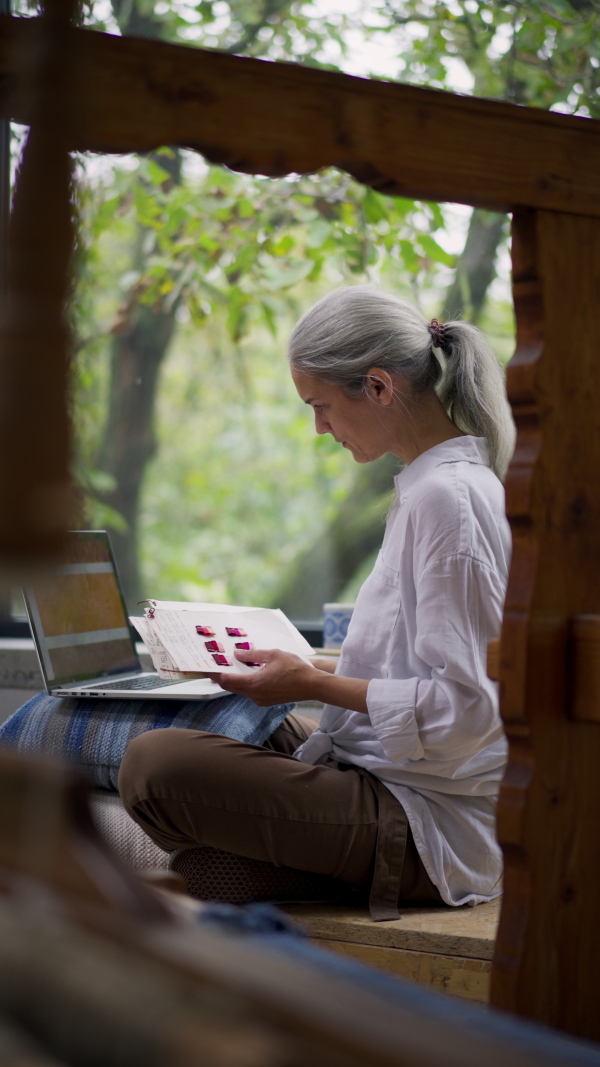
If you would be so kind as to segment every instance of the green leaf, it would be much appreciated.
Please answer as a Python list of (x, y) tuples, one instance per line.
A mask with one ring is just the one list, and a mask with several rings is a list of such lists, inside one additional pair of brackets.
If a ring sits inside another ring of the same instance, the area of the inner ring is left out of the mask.
[(87, 517), (92, 527), (96, 529), (114, 529), (117, 533), (126, 534), (131, 531), (125, 518), (115, 509), (89, 496), (86, 502), (86, 507)]
[(274, 255), (282, 257), (287, 255), (294, 247), (295, 243), (294, 239), (291, 235), (287, 234), (280, 238), (280, 240), (270, 241), (269, 244), (269, 249)]
[(276, 267), (275, 266), (266, 268), (263, 272), (263, 277), (266, 285), (273, 291), (277, 291), (283, 289), (288, 288), (309, 275), (314, 267), (313, 261), (309, 258)]
[(389, 200), (378, 194), (373, 190), (368, 188), (362, 201), (363, 210), (368, 223), (375, 224), (389, 217)]
[(393, 201), (394, 213), (401, 219), (405, 218), (411, 212), (415, 210), (416, 205), (416, 201), (406, 198), (393, 197)]
[(273, 308), (264, 300), (262, 300), (260, 305), (267, 326), (272, 336), (275, 337), (277, 333), (277, 319)]
[(117, 485), (115, 477), (111, 474), (105, 471), (97, 470), (89, 467), (86, 471), (86, 480), (90, 488), (96, 492), (101, 493), (111, 492), (116, 489)]
[(434, 262), (439, 262), (451, 267), (456, 265), (456, 257), (443, 249), (435, 240), (431, 235), (421, 234), (418, 239), (421, 246), (426, 255)]
[(431, 213), (433, 227), (434, 229), (443, 228), (445, 224), (445, 221), (442, 210), (439, 204), (435, 202), (429, 202), (427, 206)]
[(170, 179), (169, 173), (164, 169), (152, 158), (148, 158), (146, 161), (146, 170), (150, 181), (159, 186)]
[(247, 318), (247, 297), (239, 287), (233, 286), (232, 285), (228, 299), (228, 306), (226, 323), (228, 331), (234, 341), (239, 341), (245, 330)]
[(138, 182), (135, 186), (134, 191), (134, 202), (138, 220), (142, 226), (154, 227), (160, 214), (160, 207), (149, 191)]
[(407, 239), (403, 239), (398, 242), (398, 245), (403, 262), (408, 271), (416, 275), (421, 268), (421, 261), (415, 250), (413, 243)]
[(313, 282), (318, 281), (322, 271), (325, 261), (325, 256), (313, 256), (314, 265), (307, 277), (308, 281)]
[(313, 249), (320, 248), (330, 236), (332, 228), (324, 218), (319, 217), (309, 225), (307, 239), (306, 243), (308, 248)]
[(241, 198), (237, 203), (239, 215), (243, 218), (249, 218), (253, 217), (255, 213), (255, 209), (252, 203), (246, 198)]

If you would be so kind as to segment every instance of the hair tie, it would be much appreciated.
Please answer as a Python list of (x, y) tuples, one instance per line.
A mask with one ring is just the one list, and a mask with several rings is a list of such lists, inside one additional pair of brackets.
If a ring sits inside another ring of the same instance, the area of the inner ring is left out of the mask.
[(433, 342), (433, 346), (440, 349), (444, 350), (445, 341), (446, 325), (440, 322), (437, 318), (433, 318), (429, 325), (429, 329)]

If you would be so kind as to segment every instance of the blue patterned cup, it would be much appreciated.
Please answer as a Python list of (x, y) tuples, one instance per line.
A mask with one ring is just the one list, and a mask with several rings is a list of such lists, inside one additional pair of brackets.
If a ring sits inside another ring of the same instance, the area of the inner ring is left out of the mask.
[(324, 620), (323, 635), (323, 648), (340, 648), (346, 636), (354, 608), (353, 604), (329, 603), (323, 605), (323, 616)]

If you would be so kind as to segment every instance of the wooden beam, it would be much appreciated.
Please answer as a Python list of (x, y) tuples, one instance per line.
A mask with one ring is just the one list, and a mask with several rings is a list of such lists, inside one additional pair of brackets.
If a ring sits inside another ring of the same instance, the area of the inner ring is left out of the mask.
[[(74, 129), (72, 148), (104, 152), (145, 152), (164, 144), (186, 146), (202, 153), (208, 160), (245, 172), (279, 176), (337, 166), (384, 193), (466, 203), (501, 211), (522, 205), (600, 217), (600, 122), (405, 85), (367, 80), (299, 66), (229, 56), (212, 51), (73, 29), (69, 38), (79, 65), (78, 116)], [(0, 18), (0, 105), (2, 114), (24, 124), (29, 123), (31, 94), (28, 77), (19, 58), (28, 53), (37, 20)]]
[(509, 763), (498, 806), (498, 834), (505, 853), (505, 891), (492, 977), (492, 1004), (600, 1042), (599, 986), (600, 926), (598, 919), (598, 828), (600, 824), (600, 731), (595, 710), (600, 599), (600, 377), (598, 373), (598, 339), (600, 335), (600, 221), (554, 212), (517, 212), (514, 221), (513, 270), (518, 349), (508, 369), (508, 389), (518, 429), (517, 446), (507, 479), (507, 510), (513, 532), (513, 552), (501, 640), (500, 673), (501, 708), (510, 746)]

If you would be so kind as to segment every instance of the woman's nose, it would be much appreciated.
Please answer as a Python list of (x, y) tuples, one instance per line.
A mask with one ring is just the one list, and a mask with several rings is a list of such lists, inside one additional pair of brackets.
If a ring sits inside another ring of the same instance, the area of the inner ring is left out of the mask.
[(327, 420), (320, 411), (315, 411), (315, 429), (316, 433), (320, 435), (328, 433), (331, 433), (331, 428)]

